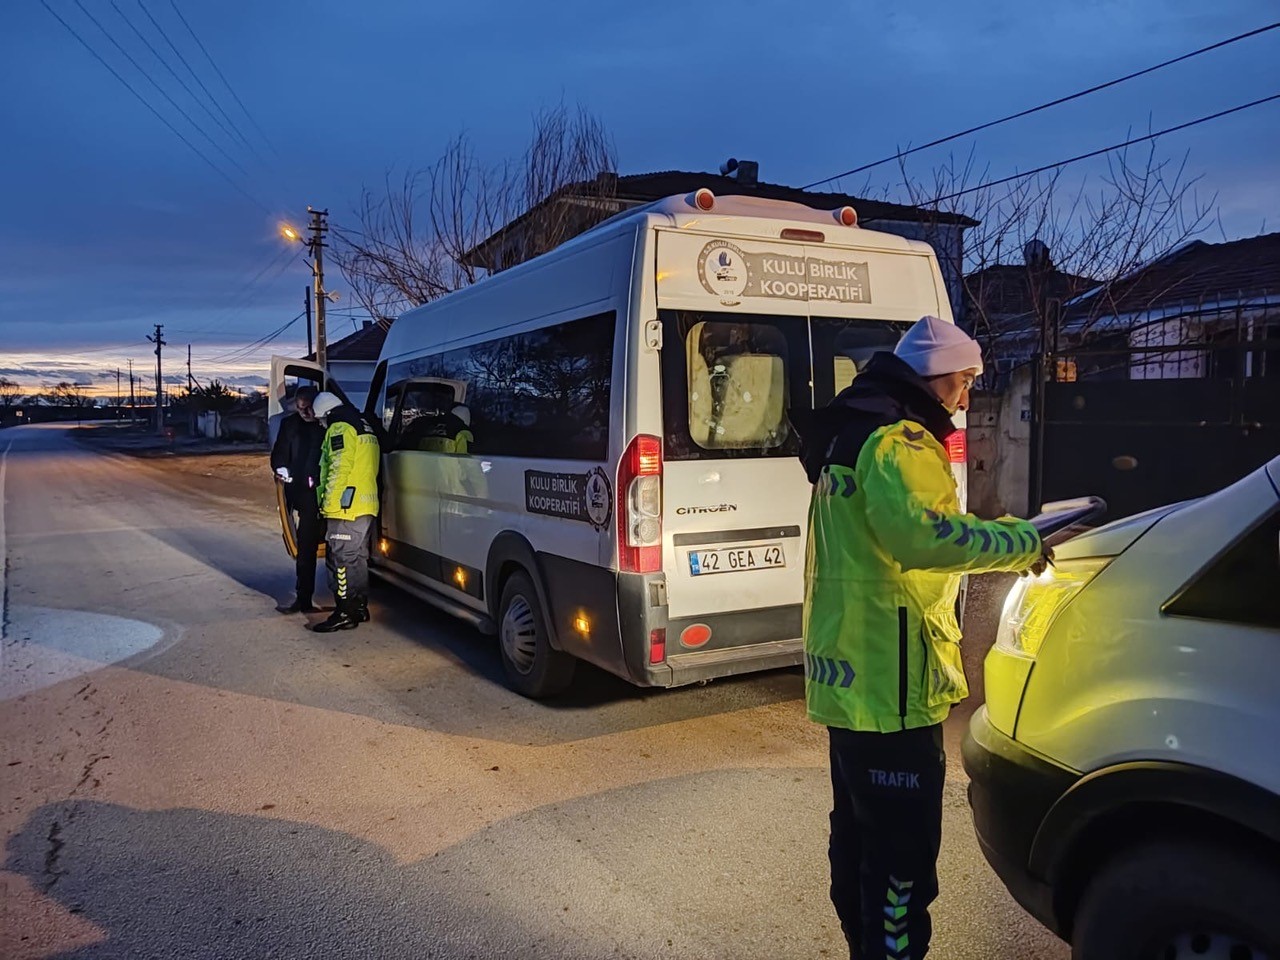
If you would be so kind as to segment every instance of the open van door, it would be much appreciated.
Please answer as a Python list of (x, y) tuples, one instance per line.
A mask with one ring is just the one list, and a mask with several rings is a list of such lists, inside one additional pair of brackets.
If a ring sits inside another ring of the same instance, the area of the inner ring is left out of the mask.
[[(306, 385), (335, 393), (345, 403), (347, 399), (335, 382), (326, 380), (323, 368), (315, 362), (293, 358), (274, 356), (271, 360), (270, 384), (268, 396), (268, 429), (269, 443), (274, 446), (282, 419), (293, 412), (293, 399), (299, 386)], [(296, 524), (286, 501), (283, 483), (276, 479), (275, 484), (283, 541), (291, 558), (297, 556), (297, 535)], [(325, 548), (322, 540), (316, 555), (323, 559)]]

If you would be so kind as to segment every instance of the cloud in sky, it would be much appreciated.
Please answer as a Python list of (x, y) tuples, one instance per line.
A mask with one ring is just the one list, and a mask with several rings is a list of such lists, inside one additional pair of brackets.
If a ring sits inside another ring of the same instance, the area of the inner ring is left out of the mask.
[[(111, 8), (89, 8), (247, 173), (240, 175), (136, 74), (74, 3), (51, 0), (52, 6), (262, 205), (234, 190), (150, 114), (38, 3), (10, 5), (0, 47), (14, 94), (0, 99), (0, 122), (12, 135), (0, 153), (0, 177), (8, 187), (0, 235), (0, 366), (20, 367), (11, 354), (28, 353), (36, 373), (151, 362), (145, 335), (162, 323), (175, 356), (189, 341), (205, 375), (261, 375), (269, 349), (240, 361), (234, 351), (297, 314), (310, 269), (275, 236), (281, 219), (303, 220), (308, 202), (347, 218), (364, 185), (379, 185), (385, 174), (430, 164), (450, 138), (465, 129), (484, 158), (495, 162), (521, 152), (535, 111), (563, 100), (597, 112), (614, 133), (623, 172), (714, 168), (729, 155), (757, 159), (767, 180), (799, 184), (1156, 62), (1274, 20), (1271, 0), (1206, 5), (1198, 0), (1085, 0), (1076, 4), (1040, 5), (1001, 0), (837, 5), (806, 0), (742, 0), (730, 6), (531, 4), (508, 0), (448, 5), (391, 0), (372, 5), (316, 0), (301, 19), (291, 7), (240, 0), (185, 6), (185, 14), (252, 114), (246, 117), (208, 71), (167, 4), (144, 2), (191, 58), (250, 145), (223, 133), (172, 81)], [(958, 144), (1003, 175), (1273, 93), (1279, 30)], [(1280, 221), (1280, 189), (1273, 159), (1280, 151), (1280, 106), (1275, 104), (1173, 137), (1161, 148), (1174, 157), (1187, 150), (1204, 194), (1216, 194), (1228, 236), (1247, 235)], [(893, 189), (893, 165), (873, 172), (871, 187)], [(304, 72), (316, 50), (325, 52), (318, 83)], [(136, 5), (124, 5), (138, 29), (151, 30)], [(920, 157), (922, 174), (946, 149)], [(302, 351), (301, 332), (282, 346)]]

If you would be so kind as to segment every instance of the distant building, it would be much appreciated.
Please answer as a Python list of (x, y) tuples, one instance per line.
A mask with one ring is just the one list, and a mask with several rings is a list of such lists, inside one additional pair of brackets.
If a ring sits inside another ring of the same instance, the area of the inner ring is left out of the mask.
[(995, 264), (965, 275), (963, 305), (958, 315), (961, 326), (978, 339), (989, 353), (989, 371), (983, 382), (991, 389), (1003, 389), (1013, 369), (1029, 361), (1039, 349), (1040, 325), (1037, 297), (1063, 304), (1098, 286), (1098, 280), (1057, 270), (1050, 263), (1041, 276), (1025, 264)]
[(1128, 362), (1109, 371), (1114, 378), (1142, 379), (1229, 378), (1280, 377), (1280, 232), (1223, 243), (1192, 241), (1111, 283), (1097, 287), (1070, 301), (1064, 311), (1062, 329), (1069, 342), (1128, 352)]

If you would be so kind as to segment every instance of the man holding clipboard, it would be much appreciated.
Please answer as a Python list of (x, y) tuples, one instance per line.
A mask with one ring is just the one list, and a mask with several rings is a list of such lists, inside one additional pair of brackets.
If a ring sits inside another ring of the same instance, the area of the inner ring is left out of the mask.
[(926, 316), (907, 331), (893, 353), (876, 353), (855, 381), (814, 417), (803, 437), (803, 461), (813, 488), (810, 509), (804, 616), (807, 710), (811, 719), (829, 728), (833, 798), (830, 841), (831, 895), (853, 958), (923, 958), (932, 933), (928, 906), (938, 893), (936, 862), (940, 843), (945, 765), (941, 725), (953, 705), (968, 695), (955, 610), (962, 574), (990, 571), (1041, 572), (1049, 559), (1040, 534), (1030, 522), (1009, 518), (987, 521), (962, 512), (945, 445), (983, 363), (979, 345), (948, 321)]

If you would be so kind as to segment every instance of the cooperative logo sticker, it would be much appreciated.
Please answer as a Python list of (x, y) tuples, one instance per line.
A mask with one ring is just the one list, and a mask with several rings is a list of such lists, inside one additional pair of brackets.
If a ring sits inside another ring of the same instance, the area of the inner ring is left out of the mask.
[(540, 471), (525, 471), (525, 507), (528, 512), (584, 522), (599, 530), (607, 526), (612, 515), (613, 503), (612, 487), (607, 474), (601, 467), (595, 467), (586, 474), (556, 473)]

